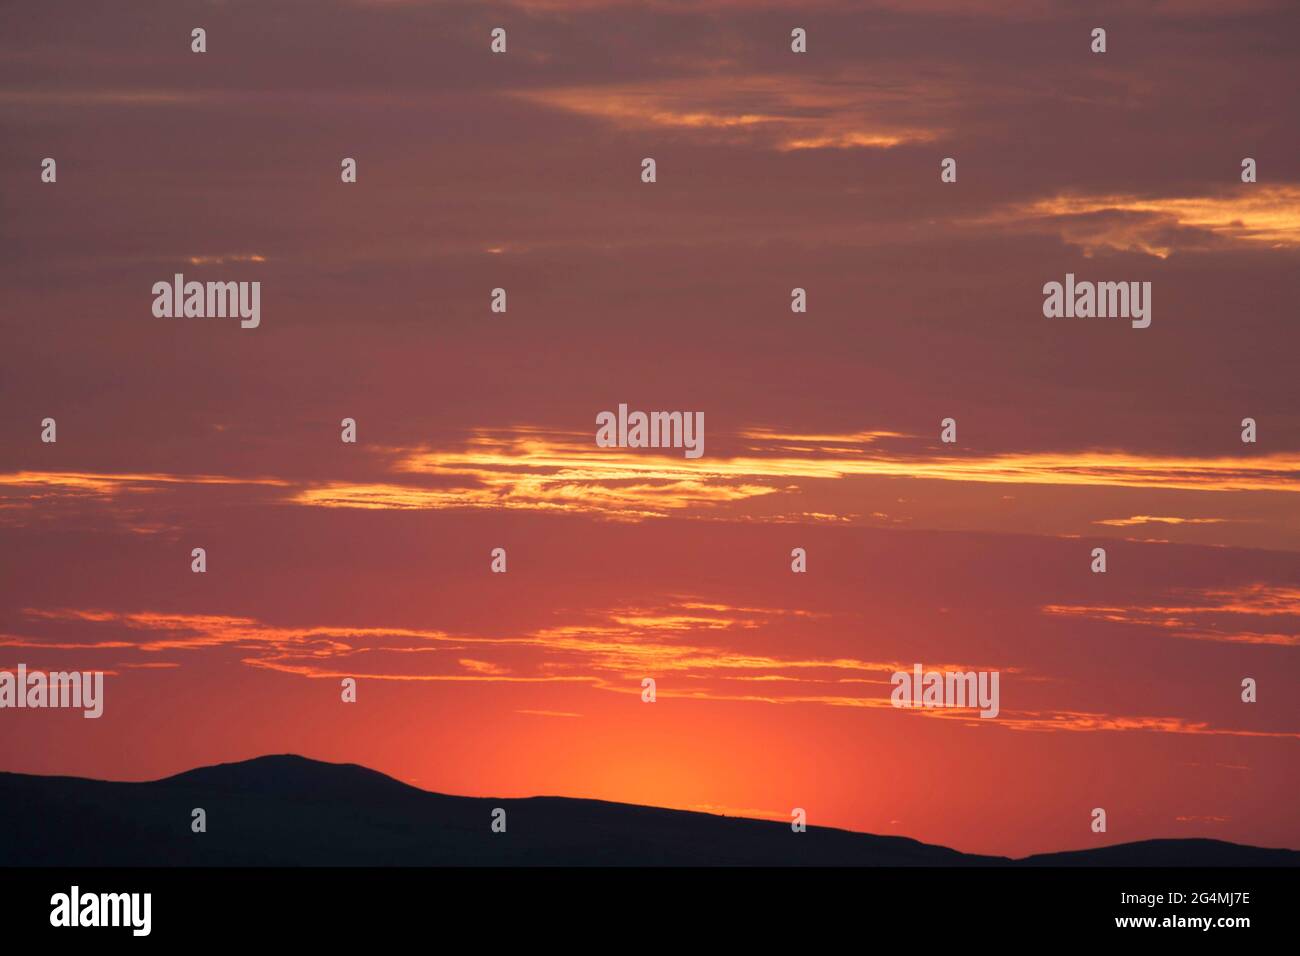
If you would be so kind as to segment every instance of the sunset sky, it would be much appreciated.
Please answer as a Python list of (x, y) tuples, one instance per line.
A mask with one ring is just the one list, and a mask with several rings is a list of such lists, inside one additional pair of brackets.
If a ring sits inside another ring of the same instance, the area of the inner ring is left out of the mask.
[[(401, 0), (6, 4), (0, 20), (0, 669), (104, 670), (105, 713), (0, 710), (0, 770), (138, 780), (273, 752), (360, 763), (429, 790), (470, 795), (567, 795), (757, 816), (907, 836), (972, 852), (1019, 855), (1159, 837), (1207, 837), (1300, 850), (1300, 125), (1300, 9), (1284, 1), (1051, 3), (1041, 0), (405, 2)], [(914, 665), (1001, 671), (1001, 714), (891, 708), (890, 673)], [(704, 412), (706, 453), (596, 447), (596, 414), (618, 408)], [(261, 323), (153, 316), (151, 286), (173, 277), (261, 283)], [(1043, 284), (1078, 279), (1152, 282), (1152, 322), (1043, 317)], [(508, 53), (489, 52), (491, 28), (507, 29)], [(791, 53), (791, 28), (807, 29), (808, 53)], [(1107, 548), (1107, 574), (1090, 572), (1092, 548)], [(358, 679), (357, 703), (340, 701), (341, 678)], [(206, 28), (208, 53), (190, 53), (192, 28)], [(940, 183), (942, 158), (957, 159), (958, 182)], [(489, 571), (495, 547), (508, 550), (508, 574)], [(792, 288), (807, 289), (808, 313), (791, 313)], [(1108, 833), (1090, 832), (1092, 808), (1106, 808)], [(1258, 183), (1241, 183), (1242, 158), (1258, 161)], [(340, 442), (342, 418), (357, 420), (358, 443)], [(342, 158), (357, 159), (358, 182), (340, 182)], [(1092, 28), (1107, 29), (1107, 53), (1090, 52)], [(508, 290), (508, 312), (489, 311), (494, 287)], [(207, 573), (190, 572), (193, 547), (207, 549)], [(1258, 681), (1258, 703), (1241, 702), (1242, 678)], [(794, 547), (808, 551), (807, 574), (790, 572)], [(40, 182), (43, 158), (57, 159), (57, 183)], [(657, 160), (657, 183), (641, 183), (642, 158)], [(641, 702), (641, 678), (657, 680), (657, 702)], [(938, 440), (945, 417), (957, 420), (957, 443)], [(1244, 417), (1259, 423), (1256, 444), (1240, 441)], [(57, 420), (57, 444), (40, 441), (45, 417)]]

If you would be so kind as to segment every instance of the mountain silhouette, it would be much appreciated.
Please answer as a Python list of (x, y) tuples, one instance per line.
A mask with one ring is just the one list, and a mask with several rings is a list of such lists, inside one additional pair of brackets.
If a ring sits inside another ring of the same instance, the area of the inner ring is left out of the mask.
[[(424, 791), (359, 765), (326, 763), (292, 755), (278, 755), (196, 769), (157, 781), (130, 783), (0, 772), (0, 816), (9, 823), (0, 846), (0, 866), (426, 866), (449, 865), (677, 865), (1034, 866), (1300, 866), (1300, 851), (1251, 847), (1211, 840), (1155, 840), (1020, 859), (968, 854), (906, 838), (813, 827), (796, 835), (787, 822), (756, 820), (601, 801), (551, 797), (511, 799), (456, 797)], [(507, 832), (491, 831), (492, 810), (505, 808)], [(207, 832), (191, 832), (193, 809), (206, 811)]]

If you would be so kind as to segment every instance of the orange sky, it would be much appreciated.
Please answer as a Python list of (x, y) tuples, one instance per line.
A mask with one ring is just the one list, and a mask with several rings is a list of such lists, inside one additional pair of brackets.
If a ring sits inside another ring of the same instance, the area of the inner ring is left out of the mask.
[[(130, 12), (29, 10), (0, 32), (3, 199), (0, 316), (0, 666), (106, 671), (105, 715), (0, 710), (0, 769), (138, 780), (275, 751), (364, 764), (428, 789), (465, 794), (560, 794), (783, 818), (800, 806), (812, 822), (1013, 855), (1156, 837), (1201, 836), (1300, 849), (1294, 794), (1300, 782), (1300, 418), (1295, 368), (1300, 222), (1294, 11), (1281, 4), (1116, 3), (1081, 18), (1050, 2), (809, 4), (549, 2), (482, 8), (410, 2), (208, 6), (157, 1)], [(915, 664), (1001, 671), (1001, 715), (892, 709), (889, 674)], [(1153, 282), (1153, 324), (1043, 318), (1041, 288), (1065, 277)], [(595, 415), (618, 406), (705, 412), (706, 454), (596, 447)], [(178, 272), (197, 280), (261, 280), (262, 323), (152, 317), (150, 287)], [(1110, 52), (1087, 52), (1096, 18), (1109, 28)], [(508, 55), (487, 53), (488, 30), (509, 29)], [(210, 52), (189, 54), (189, 29), (205, 25)], [(809, 54), (788, 52), (793, 25), (809, 29)], [(338, 182), (342, 156), (358, 158), (358, 183)], [(1258, 159), (1260, 182), (1239, 182), (1241, 157)], [(39, 183), (44, 156), (58, 158), (58, 184)], [(657, 158), (659, 182), (639, 183), (642, 157)], [(958, 157), (958, 183), (938, 182), (945, 156)], [(357, 419), (359, 443), (339, 442), (341, 418)], [(808, 550), (808, 574), (790, 573), (791, 548)], [(190, 548), (207, 549), (208, 573), (190, 573)], [(360, 680), (356, 705), (338, 699), (345, 676)], [(494, 547), (507, 548), (509, 573), (489, 573)], [(488, 311), (492, 288), (508, 289), (508, 312)], [(1260, 423), (1256, 445), (1239, 441), (1244, 416)], [(808, 313), (790, 313), (794, 286), (808, 289)], [(1245, 676), (1259, 681), (1258, 704), (1239, 701)], [(1096, 546), (1108, 549), (1108, 573), (1088, 571)], [(58, 443), (39, 441), (44, 417), (58, 420)], [(1107, 808), (1109, 832), (1088, 830), (1096, 806)], [(938, 441), (947, 416), (958, 420), (957, 444)], [(659, 683), (653, 706), (639, 699), (645, 676)]]

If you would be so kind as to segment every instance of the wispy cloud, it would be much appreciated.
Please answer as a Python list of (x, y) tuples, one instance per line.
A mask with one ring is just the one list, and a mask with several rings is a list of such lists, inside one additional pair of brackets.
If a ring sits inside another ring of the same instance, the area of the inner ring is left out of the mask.
[[(220, 486), (260, 488), (260, 503), (370, 510), (526, 510), (630, 522), (673, 516), (781, 523), (906, 522), (907, 518), (873, 508), (869, 513), (847, 507), (861, 500), (844, 492), (846, 482), (877, 478), (1034, 486), (1093, 487), (1220, 492), (1300, 492), (1300, 452), (1214, 457), (1168, 456), (1117, 450), (1075, 450), (1001, 453), (955, 452), (934, 442), (891, 430), (798, 434), (753, 428), (712, 440), (733, 450), (693, 460), (658, 452), (600, 448), (583, 435), (521, 428), (477, 431), (456, 446), (375, 448), (365, 465), (375, 478), (313, 480), (239, 476), (25, 471), (0, 474), (0, 521), (16, 525), (32, 517), (34, 506), (67, 501), (128, 508), (134, 529), (159, 530), (137, 506), (149, 496), (190, 487)], [(1104, 526), (1226, 524), (1227, 518), (1138, 515), (1094, 520)], [(43, 508), (45, 519), (58, 512)]]
[(1206, 244), (1197, 233), (1222, 241), (1256, 244), (1276, 248), (1300, 248), (1300, 186), (1251, 184), (1238, 186), (1236, 191), (1195, 196), (1145, 197), (1128, 194), (1062, 194), (1015, 204), (980, 218), (980, 222), (1045, 227), (1057, 231), (1064, 240), (1090, 253), (1103, 249), (1134, 250), (1165, 258), (1176, 248), (1200, 248)]
[(1225, 523), (1229, 519), (1217, 518), (1204, 518), (1164, 516), (1137, 515), (1126, 518), (1116, 518), (1095, 520), (1092, 524), (1117, 527), (1126, 527), (1150, 524), (1184, 525), (1209, 524)]
[[(655, 607), (618, 607), (580, 612), (582, 623), (544, 627), (504, 636), (448, 633), (438, 630), (381, 627), (281, 626), (241, 617), (72, 609), (27, 609), (27, 619), (112, 628), (125, 636), (115, 640), (68, 642), (4, 635), (0, 646), (51, 649), (120, 649), (131, 646), (142, 652), (234, 649), (246, 666), (312, 679), (354, 678), (374, 681), (516, 684), (585, 684), (595, 689), (627, 695), (641, 694), (640, 679), (654, 675), (661, 699), (894, 711), (903, 716), (1038, 732), (1136, 731), (1187, 734), (1300, 738), (1300, 733), (1227, 728), (1176, 716), (1125, 715), (1066, 709), (1048, 710), (1003, 708), (995, 722), (980, 718), (977, 708), (895, 708), (890, 699), (892, 673), (912, 669), (912, 662), (851, 657), (782, 655), (749, 651), (721, 639), (704, 641), (712, 633), (749, 630), (756, 620), (781, 618), (792, 613), (782, 609), (740, 608), (721, 603), (686, 599)], [(1018, 667), (987, 662), (929, 663), (927, 669), (942, 671), (994, 670), (1034, 681)], [(555, 716), (568, 712), (533, 711)]]
[[(1044, 605), (1042, 612), (1049, 615), (1157, 628), (1179, 638), (1230, 643), (1300, 646), (1300, 588), (1262, 583), (1257, 583), (1230, 589), (1181, 590), (1171, 595), (1175, 601), (1124, 605)], [(1279, 622), (1287, 631), (1278, 631)]]
[(910, 105), (913, 115), (935, 109), (932, 101), (948, 102), (952, 93), (930, 85), (885, 82), (866, 72), (851, 79), (842, 76), (698, 75), (658, 79), (633, 86), (586, 86), (519, 90), (512, 95), (543, 106), (589, 116), (623, 128), (672, 130), (710, 139), (783, 151), (814, 149), (886, 149), (905, 144), (931, 142), (943, 135), (943, 130), (893, 118)]
[[(890, 450), (879, 441), (894, 432), (873, 432), (834, 436), (782, 435), (755, 449), (763, 454), (715, 455), (692, 461), (623, 450), (601, 449), (562, 435), (478, 433), (461, 449), (394, 449), (393, 473), (460, 480), (435, 487), (406, 483), (328, 482), (302, 489), (291, 496), (299, 504), (322, 507), (410, 509), (475, 508), (548, 510), (585, 513), (613, 519), (642, 520), (780, 494), (795, 488), (808, 497), (817, 481), (864, 477), (884, 477), (1010, 484), (1125, 487), (1217, 491), (1300, 491), (1300, 453), (1210, 458), (1145, 455), (1122, 451), (1022, 452), (960, 455), (934, 449)], [(805, 509), (834, 516), (833, 508)]]

